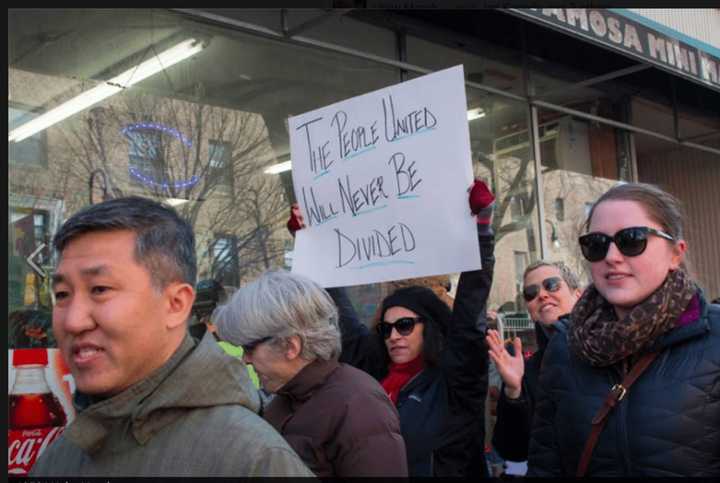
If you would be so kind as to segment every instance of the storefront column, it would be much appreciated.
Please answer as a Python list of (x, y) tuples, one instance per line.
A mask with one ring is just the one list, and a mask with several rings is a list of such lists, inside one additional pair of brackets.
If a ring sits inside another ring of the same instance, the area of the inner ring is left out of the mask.
[(544, 202), (543, 183), (541, 166), (542, 164), (538, 123), (538, 111), (536, 106), (528, 105), (529, 109), (531, 139), (532, 151), (535, 175), (535, 183), (536, 201), (538, 221), (538, 231), (540, 243), (540, 259), (546, 259), (549, 254), (547, 244), (547, 231), (545, 225), (545, 209)]

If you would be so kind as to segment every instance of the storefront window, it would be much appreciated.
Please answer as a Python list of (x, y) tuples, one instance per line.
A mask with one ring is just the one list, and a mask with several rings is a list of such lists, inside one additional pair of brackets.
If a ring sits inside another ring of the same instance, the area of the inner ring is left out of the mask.
[[(9, 186), (13, 219), (8, 241), (10, 261), (8, 291), (10, 312), (30, 306), (51, 306), (42, 288), (53, 268), (47, 249), (35, 259), (46, 271), (38, 274), (25, 260), (43, 242), (47, 244), (61, 222), (93, 200), (137, 194), (173, 205), (193, 226), (197, 239), (199, 280), (216, 279), (232, 290), (255, 278), (263, 270), (285, 266), (292, 243), (284, 224), (293, 198), (289, 167), (291, 163), (286, 118), (398, 82), (399, 70), (336, 53), (269, 40), (208, 24), (165, 11), (97, 10), (84, 11), (56, 10), (48, 11), (13, 11), (9, 22), (10, 160)], [(379, 29), (345, 18), (342, 25), (352, 25), (356, 41), (378, 42)], [(53, 121), (37, 127), (26, 137), (16, 128), (28, 126), (43, 113), (52, 113)], [(52, 44), (39, 44), (37, 39), (59, 36)], [(383, 30), (383, 43), (395, 37)], [(28, 170), (47, 165), (40, 173)], [(124, 89), (115, 88), (121, 77)]]
[[(646, 84), (647, 69), (626, 57), (614, 54), (603, 48), (590, 42), (578, 39), (561, 32), (531, 23), (525, 23), (526, 57), (528, 72), (528, 94), (537, 100), (557, 105), (591, 115), (623, 122), (629, 122), (627, 102), (631, 95), (651, 89), (653, 93), (658, 86)], [(662, 85), (663, 93), (667, 92)]]
[[(493, 225), (496, 236), (496, 267), (505, 267), (495, 272), (488, 308), (504, 314), (513, 314), (524, 309), (521, 294), (524, 266), (540, 257), (537, 232), (537, 194), (534, 182), (535, 172), (528, 126), (528, 109), (526, 103), (510, 100), (469, 86), (466, 90), (472, 159), (475, 176), (486, 181), (496, 195), (496, 201)], [(521, 65), (521, 53), (503, 47), (486, 45), (479, 54), (473, 51), (473, 46), (466, 46), (463, 50), (414, 36), (407, 36), (407, 62), (436, 70), (462, 64), (468, 81), (486, 84), (510, 92), (521, 93), (524, 88)]]
[(201, 9), (192, 9), (196, 12), (216, 18), (229, 19), (259, 27), (278, 33), (282, 31), (281, 8), (203, 8)]
[[(287, 117), (394, 84), (401, 78), (397, 68), (324, 49), (252, 35), (196, 17), (159, 10), (87, 10), (81, 15), (69, 10), (9, 11), (9, 183), (13, 229), (8, 237), (10, 264), (8, 291), (12, 311), (29, 301), (40, 305), (43, 276), (25, 260), (42, 242), (48, 244), (59, 223), (92, 200), (136, 194), (171, 203), (193, 226), (198, 238), (199, 279), (219, 279), (231, 289), (245, 284), (265, 269), (291, 266), (292, 241), (284, 226), (293, 197)], [(474, 175), (487, 181), (497, 196), (494, 224), (498, 266), (513, 265), (513, 270), (497, 270), (489, 308), (516, 311), (524, 309), (520, 294), (522, 268), (540, 257), (567, 260), (582, 272), (575, 241), (587, 205), (614, 183), (634, 179), (629, 133), (547, 107), (537, 111), (543, 192), (538, 194), (528, 104), (468, 86), (466, 93)], [(521, 95), (529, 88), (536, 98), (597, 116), (644, 125), (664, 134), (673, 124), (667, 88), (654, 105), (644, 70), (606, 81), (583, 83), (587, 79), (627, 67), (627, 59), (578, 71), (548, 46), (568, 41), (566, 36), (530, 25), (512, 30), (517, 39), (496, 48), (480, 35), (471, 43), (474, 22), (466, 21), (456, 41), (438, 38), (454, 20), (448, 13), (424, 36), (417, 33), (432, 20), (420, 14), (409, 15), (407, 35), (386, 27), (403, 23), (396, 11), (387, 25), (371, 25), (372, 16), (287, 9), (284, 26), (303, 38), (337, 45), (392, 59), (404, 54), (406, 62), (434, 71), (462, 63), (467, 80)], [(679, 133), (703, 143), (717, 143), (717, 123), (680, 87), (676, 96), (687, 109), (679, 109)], [(281, 10), (217, 10), (210, 12), (278, 31), (283, 26)], [(386, 287), (379, 284), (351, 289), (358, 311), (370, 319)], [(18, 129), (42, 118), (52, 112), (55, 120), (25, 133)], [(540, 41), (527, 43), (527, 57), (514, 48), (522, 44), (520, 35)], [(40, 263), (52, 270), (52, 255), (45, 246)], [(87, 105), (88, 92), (105, 92), (100, 100)], [(167, 52), (183, 47), (189, 51), (168, 61)], [(595, 46), (585, 46), (588, 55), (601, 55)], [(529, 82), (526, 86), (522, 63), (527, 61)], [(540, 220), (538, 202), (543, 199), (544, 219)], [(33, 236), (24, 228), (32, 217)]]
[(526, 265), (541, 257), (538, 241), (537, 210), (538, 195), (535, 184), (534, 160), (532, 154), (531, 136), (528, 130), (528, 111), (527, 104), (506, 99), (475, 88), (466, 88), (471, 151), (474, 175), (486, 182), (496, 196), (493, 226), (496, 238), (495, 254), (497, 266), (504, 268), (495, 272), (488, 308), (507, 315), (525, 310), (521, 295), (522, 287), (522, 274)]
[(212, 257), (211, 278), (219, 282), (227, 287), (237, 287), (239, 284), (239, 262), (237, 256), (237, 238), (233, 235), (223, 234), (216, 237), (212, 247)]
[(55, 343), (51, 333), (50, 301), (50, 290), (48, 278), (41, 276), (53, 267), (52, 252), (49, 245), (51, 237), (57, 228), (63, 209), (62, 201), (41, 196), (10, 193), (9, 200), (8, 261), (8, 340), (9, 348), (53, 347)]
[(534, 160), (527, 121), (528, 113), (527, 105), (486, 94), (474, 89), (468, 89), (469, 111), (480, 106), (487, 115), (470, 121), (470, 134), (475, 176), (488, 182), (496, 196), (493, 226), (496, 236), (495, 254), (497, 267), (504, 267), (495, 272), (488, 309), (509, 315), (525, 310), (522, 298), (522, 275), (526, 266), (540, 257), (537, 217), (538, 194), (536, 190)]
[(655, 91), (642, 90), (635, 93), (632, 98), (632, 124), (645, 129), (673, 138), (718, 149), (720, 145), (720, 122), (714, 114), (720, 111), (720, 103), (712, 92), (687, 80), (675, 78), (668, 74), (657, 72), (656, 75), (662, 80), (654, 82), (659, 86)]
[(232, 191), (234, 184), (232, 166), (232, 144), (225, 141), (213, 140), (209, 140), (209, 169), (208, 176), (217, 180), (218, 186), (222, 186)]
[(463, 65), (465, 76), (468, 81), (486, 85), (512, 93), (521, 94), (524, 89), (520, 52), (513, 52), (497, 47), (486, 46), (485, 55), (475, 54), (466, 50), (455, 49), (424, 39), (411, 36), (407, 36), (407, 58), (410, 63), (434, 70), (439, 70), (461, 64)]
[[(46, 139), (43, 133), (37, 133), (17, 143), (11, 143), (8, 147), (8, 159), (11, 164), (27, 167), (35, 167), (42, 168), (47, 166), (46, 147)], [(38, 117), (39, 113), (33, 111), (31, 108), (10, 102), (8, 108), (8, 128), (11, 130)]]
[(587, 281), (586, 265), (577, 245), (577, 238), (583, 230), (582, 226), (587, 217), (587, 208), (604, 192), (619, 181), (630, 181), (632, 166), (630, 146), (630, 133), (602, 124), (547, 110), (539, 110), (540, 141), (542, 157), (542, 179), (544, 198), (546, 245), (546, 259), (562, 261), (569, 265), (576, 273)]
[(390, 59), (396, 59), (398, 50), (396, 37), (393, 31), (351, 18), (352, 12), (339, 10), (332, 11), (317, 9), (287, 9), (287, 27), (290, 32), (297, 30), (297, 36), (329, 43)]

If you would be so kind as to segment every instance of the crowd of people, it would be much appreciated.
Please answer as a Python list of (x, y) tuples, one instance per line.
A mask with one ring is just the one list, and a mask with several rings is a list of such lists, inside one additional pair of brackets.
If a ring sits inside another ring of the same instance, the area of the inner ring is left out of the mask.
[[(196, 248), (192, 229), (172, 208), (138, 197), (115, 199), (87, 207), (66, 220), (53, 240), (60, 259), (53, 277), (53, 333), (74, 379), (76, 418), (42, 454), (30, 472), (35, 477), (178, 476), (307, 476), (330, 477), (373, 476), (489, 476), (485, 455), (485, 407), (490, 363), (502, 379), (492, 440), (493, 449), (507, 461), (528, 461), (528, 476), (720, 476), (720, 305), (709, 303), (690, 273), (680, 201), (655, 186), (637, 183), (618, 184), (595, 202), (577, 244), (589, 265), (592, 282), (585, 287), (564, 263), (540, 260), (525, 269), (522, 294), (536, 329), (538, 350), (526, 361), (520, 340), (504, 341), (498, 331), (487, 328), (487, 304), (495, 268), (492, 222), (493, 195), (482, 181), (476, 181), (469, 191), (470, 210), (457, 216), (475, 216), (482, 269), (462, 272), (454, 299), (444, 292), (411, 283), (395, 290), (382, 300), (373, 321), (361, 321), (344, 288), (325, 289), (308, 278), (284, 271), (270, 271), (239, 289), (212, 314), (212, 330), (191, 333), (187, 328), (196, 293)], [(305, 227), (298, 210), (293, 209), (288, 227), (292, 233)], [(242, 349), (239, 358), (218, 342)], [(260, 388), (249, 378), (248, 365), (254, 369)]]

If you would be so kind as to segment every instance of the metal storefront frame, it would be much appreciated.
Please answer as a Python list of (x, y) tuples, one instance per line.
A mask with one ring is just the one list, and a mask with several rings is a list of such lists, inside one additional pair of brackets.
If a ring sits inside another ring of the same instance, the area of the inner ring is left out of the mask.
[[(529, 95), (524, 96), (507, 92), (481, 83), (466, 81), (466, 86), (505, 98), (527, 103), (531, 122), (531, 131), (537, 192), (538, 196), (539, 221), (540, 252), (543, 259), (547, 254), (547, 230), (543, 221), (544, 194), (542, 190), (542, 180), (538, 180), (542, 161), (538, 140), (537, 109), (541, 108), (566, 114), (579, 118), (607, 125), (634, 133), (646, 135), (681, 146), (700, 150), (720, 155), (720, 149), (686, 141), (622, 122), (594, 115), (548, 102)], [(428, 74), (434, 71), (418, 65), (377, 55), (359, 50), (298, 35), (306, 28), (320, 22), (308, 22), (296, 28), (288, 30), (283, 16), (281, 24), (286, 31), (278, 31), (259, 25), (196, 9), (170, 9), (171, 11), (229, 27), (248, 33), (295, 45), (316, 48), (359, 58), (398, 68), (401, 72), (406, 71), (422, 74)], [(634, 143), (631, 135), (632, 157), (635, 160)], [(633, 161), (633, 180), (637, 179), (635, 163)], [(278, 10), (278, 15), (284, 16), (283, 10)], [(401, 55), (400, 48), (397, 55)], [(525, 71), (527, 66), (522, 66)]]

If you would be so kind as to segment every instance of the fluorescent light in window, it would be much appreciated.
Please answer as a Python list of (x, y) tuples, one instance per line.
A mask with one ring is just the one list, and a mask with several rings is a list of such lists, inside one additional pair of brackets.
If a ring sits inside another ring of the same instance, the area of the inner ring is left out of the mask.
[(185, 199), (173, 198), (168, 198), (163, 201), (171, 207), (175, 207), (186, 203), (190, 200)]
[(485, 112), (482, 108), (475, 108), (477, 109), (472, 109), (467, 111), (467, 117), (468, 121), (470, 121), (481, 118), (485, 117), (486, 113)]
[(204, 45), (195, 39), (188, 39), (109, 80), (77, 96), (13, 130), (9, 134), (9, 141), (19, 142), (77, 113), (82, 111), (115, 94), (179, 62), (188, 58), (204, 49)]
[(285, 171), (291, 170), (291, 160), (276, 164), (269, 167), (264, 170), (264, 173), (271, 174), (278, 174)]

